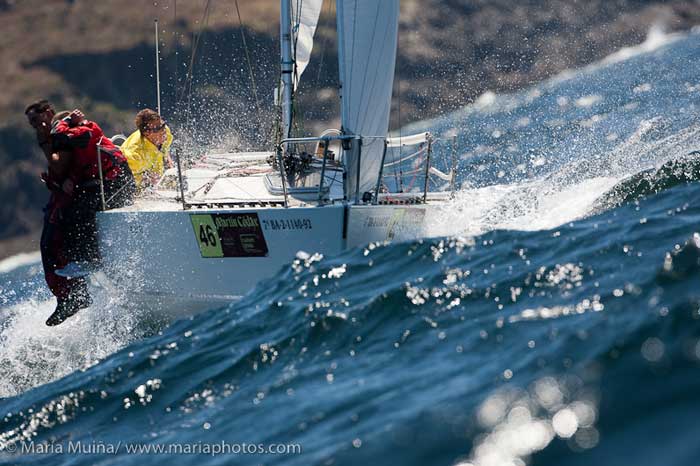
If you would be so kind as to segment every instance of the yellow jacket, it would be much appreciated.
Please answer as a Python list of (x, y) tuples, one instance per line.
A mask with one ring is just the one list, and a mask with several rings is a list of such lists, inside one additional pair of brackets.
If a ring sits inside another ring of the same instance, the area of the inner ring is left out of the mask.
[(159, 150), (157, 146), (152, 143), (137, 130), (129, 136), (121, 146), (121, 151), (127, 159), (128, 164), (132, 171), (137, 185), (140, 189), (144, 175), (152, 173), (162, 177), (164, 170), (164, 161), (168, 156), (170, 147), (173, 140), (173, 136), (169, 128), (166, 125), (166, 139)]

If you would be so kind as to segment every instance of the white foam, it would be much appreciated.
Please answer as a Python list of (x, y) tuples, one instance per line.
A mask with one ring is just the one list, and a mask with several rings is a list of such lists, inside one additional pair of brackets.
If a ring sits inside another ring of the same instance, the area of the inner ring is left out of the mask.
[[(639, 121), (637, 129), (626, 139), (620, 141), (615, 148), (600, 156), (592, 157), (583, 150), (573, 161), (545, 177), (511, 184), (502, 184), (476, 188), (468, 188), (458, 191), (454, 200), (434, 211), (426, 236), (475, 235), (498, 229), (529, 231), (552, 229), (595, 213), (600, 207), (598, 201), (616, 185), (639, 171), (657, 167), (681, 154), (688, 153), (700, 144), (700, 128), (693, 127), (667, 134), (668, 123), (662, 116)], [(530, 163), (536, 167), (542, 164), (538, 158)]]
[(591, 107), (602, 101), (603, 97), (597, 94), (591, 94), (593, 95), (588, 95), (580, 97), (575, 102), (576, 107), (585, 108)]
[(0, 273), (7, 273), (20, 267), (28, 265), (32, 265), (37, 263), (41, 260), (41, 256), (39, 251), (28, 253), (21, 253), (2, 260), (0, 262)]
[(551, 229), (563, 224), (582, 218), (590, 213), (597, 200), (620, 180), (610, 177), (597, 177), (569, 185), (555, 186), (547, 179), (509, 185), (495, 185), (477, 189), (460, 190), (453, 201), (440, 209), (431, 225), (428, 236), (456, 235), (476, 235), (499, 229), (530, 231)]
[(636, 46), (629, 47), (625, 47), (613, 53), (602, 60), (601, 64), (610, 64), (624, 61), (636, 56), (646, 53), (650, 53), (678, 40), (686, 35), (679, 33), (666, 33), (661, 25), (655, 24), (649, 29), (646, 39), (643, 43)]
[[(623, 48), (598, 61), (578, 69), (568, 69), (560, 72), (529, 91), (525, 99), (519, 98), (517, 94), (497, 94), (492, 91), (488, 90), (481, 94), (473, 103), (446, 115), (410, 124), (401, 129), (401, 131), (411, 133), (423, 131), (431, 127), (439, 126), (441, 122), (447, 122), (460, 119), (473, 112), (487, 113), (513, 110), (523, 103), (528, 103), (542, 95), (542, 88), (554, 86), (585, 73), (589, 73), (614, 63), (618, 63), (643, 54), (654, 52), (689, 35), (686, 33), (666, 33), (661, 25), (656, 24), (651, 27), (644, 42), (638, 45)], [(598, 98), (589, 102), (588, 96), (583, 96), (583, 100), (579, 99), (578, 104), (585, 107), (601, 102)], [(570, 103), (567, 96), (561, 96), (556, 100), (560, 107), (564, 107)], [(689, 34), (700, 34), (700, 26), (695, 26)], [(450, 137), (455, 133), (450, 131), (445, 137)], [(646, 91), (646, 86), (639, 89)]]
[(0, 326), (0, 374), (0, 397), (15, 396), (33, 387), (53, 381), (77, 370), (81, 370), (93, 365), (142, 335), (135, 327), (136, 319), (117, 299), (98, 293), (93, 296), (95, 303), (56, 327), (45, 326), (45, 321), (55, 308), (55, 299), (43, 300), (32, 298), (6, 308), (0, 308), (2, 319)]
[(494, 105), (496, 101), (497, 95), (492, 91), (486, 91), (482, 94), (474, 101), (473, 106), (479, 109), (484, 109)]
[[(563, 71), (546, 81), (546, 85), (556, 85), (580, 75), (591, 72), (612, 64), (623, 62), (632, 58), (640, 55), (657, 51), (670, 44), (688, 36), (688, 33), (666, 33), (661, 25), (656, 24), (649, 29), (645, 41), (635, 46), (625, 47), (613, 53), (598, 61), (576, 70), (570, 69)], [(699, 33), (694, 28), (692, 33)]]

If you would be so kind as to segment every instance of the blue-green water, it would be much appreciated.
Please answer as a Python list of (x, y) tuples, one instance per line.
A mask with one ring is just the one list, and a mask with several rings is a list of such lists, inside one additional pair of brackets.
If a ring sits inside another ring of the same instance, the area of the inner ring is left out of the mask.
[[(510, 96), (485, 95), (474, 105), (452, 115), (418, 125), (446, 139), (458, 136), (461, 191), (444, 214), (456, 236), (349, 250), (339, 256), (297, 260), (232, 305), (172, 323), (154, 335), (137, 313), (118, 319), (123, 302), (103, 291), (99, 305), (54, 330), (41, 326), (51, 308), (36, 261), (19, 266), (0, 264), (1, 305), (0, 344), (1, 395), (0, 456), (2, 464), (339, 464), (587, 465), (591, 464), (694, 465), (700, 462), (700, 271), (700, 188), (697, 156), (687, 154), (700, 147), (697, 125), (699, 35), (653, 37), (643, 47)], [(126, 446), (181, 448), (171, 454), (131, 455)], [(285, 454), (260, 453), (278, 443), (302, 451)]]

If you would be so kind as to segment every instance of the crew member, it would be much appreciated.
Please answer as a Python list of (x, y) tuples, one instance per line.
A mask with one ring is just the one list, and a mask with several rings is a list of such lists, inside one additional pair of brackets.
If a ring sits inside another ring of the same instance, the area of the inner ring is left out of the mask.
[(109, 209), (121, 207), (132, 203), (135, 187), (133, 175), (123, 154), (104, 134), (98, 123), (85, 119), (82, 112), (76, 109), (68, 116), (55, 122), (51, 131), (51, 144), (54, 151), (68, 151), (73, 155), (63, 185), (64, 191), (72, 197), (72, 206), (64, 213), (67, 253), (73, 262), (94, 262), (99, 260), (97, 245), (96, 220), (95, 215), (98, 210), (102, 210), (102, 188), (104, 192), (105, 209)]
[[(134, 180), (125, 158), (118, 149), (104, 134), (97, 124), (85, 119), (81, 111), (77, 110), (56, 117), (55, 112), (47, 101), (43, 100), (28, 106), (25, 112), (30, 124), (37, 130), (37, 139), (49, 163), (49, 171), (42, 175), (52, 193), (46, 212), (41, 244), (42, 256), (47, 284), (57, 298), (56, 311), (46, 320), (47, 325), (57, 325), (91, 303), (83, 273), (66, 273), (69, 268), (78, 264), (93, 263), (99, 260), (97, 245), (95, 213), (103, 207), (101, 183), (104, 191), (105, 208), (115, 208), (131, 203), (135, 189)], [(81, 272), (79, 264), (77, 272)]]
[(127, 159), (139, 189), (153, 186), (159, 181), (163, 174), (165, 166), (172, 167), (173, 163), (169, 153), (173, 138), (171, 131), (158, 113), (150, 109), (143, 109), (136, 116), (135, 122), (137, 130), (130, 135), (122, 145), (121, 149)]
[(37, 141), (48, 162), (47, 171), (42, 173), (41, 177), (50, 192), (49, 200), (44, 209), (44, 218), (40, 244), (42, 263), (46, 282), (50, 290), (57, 299), (57, 305), (53, 314), (47, 321), (47, 325), (54, 325), (63, 321), (58, 316), (68, 316), (91, 304), (85, 279), (81, 277), (68, 279), (56, 274), (56, 270), (61, 269), (69, 263), (70, 259), (66, 252), (63, 213), (70, 208), (72, 200), (70, 195), (63, 190), (63, 184), (72, 161), (70, 152), (54, 152), (51, 141), (51, 124), (56, 112), (48, 101), (40, 100), (28, 106), (25, 111), (30, 125), (35, 129)]

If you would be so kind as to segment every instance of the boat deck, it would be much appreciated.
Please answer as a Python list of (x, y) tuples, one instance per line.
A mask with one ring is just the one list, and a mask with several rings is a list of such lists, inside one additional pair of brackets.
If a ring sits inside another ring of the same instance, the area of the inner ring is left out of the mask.
[[(208, 154), (187, 169), (183, 170), (184, 194), (188, 209), (201, 209), (272, 208), (284, 206), (284, 196), (279, 172), (267, 161), (276, 154), (270, 152), (247, 152), (239, 153)], [(122, 211), (177, 211), (183, 209), (176, 167), (167, 170), (159, 183), (154, 187), (141, 192), (137, 197), (134, 204), (117, 210)], [(319, 183), (321, 176), (321, 162), (317, 160), (312, 163), (310, 174), (287, 185), (289, 207), (306, 207), (319, 205)], [(324, 174), (324, 203), (343, 202), (343, 168), (338, 164), (328, 162)], [(422, 193), (380, 193), (378, 203), (385, 205), (407, 205), (424, 203)], [(443, 202), (449, 198), (449, 192), (428, 192), (426, 203)]]

